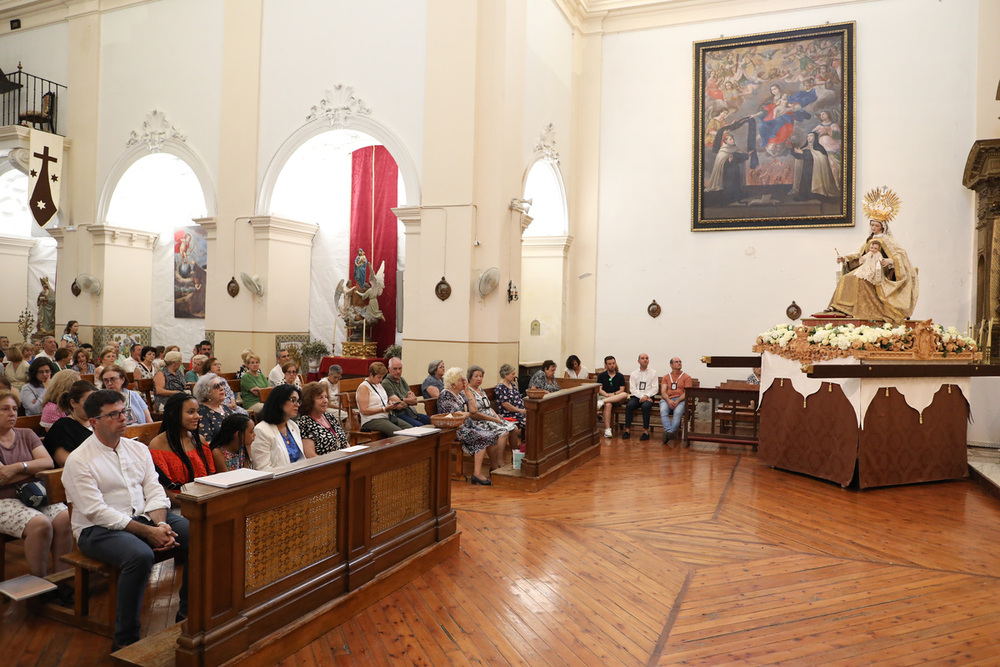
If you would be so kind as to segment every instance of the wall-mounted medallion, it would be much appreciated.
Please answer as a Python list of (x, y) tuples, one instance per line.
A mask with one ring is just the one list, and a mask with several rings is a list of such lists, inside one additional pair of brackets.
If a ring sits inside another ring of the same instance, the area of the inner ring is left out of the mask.
[(451, 287), (443, 275), (442, 278), (435, 287), (435, 294), (441, 301), (447, 300), (451, 295), (452, 291)]

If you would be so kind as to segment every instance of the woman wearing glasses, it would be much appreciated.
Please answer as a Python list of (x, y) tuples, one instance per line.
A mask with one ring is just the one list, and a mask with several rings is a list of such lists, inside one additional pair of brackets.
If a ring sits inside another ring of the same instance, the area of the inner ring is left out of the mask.
[(104, 388), (119, 392), (124, 397), (126, 421), (126, 426), (142, 425), (153, 421), (148, 406), (138, 392), (125, 388), (126, 380), (126, 373), (123, 368), (117, 365), (112, 365), (105, 368), (101, 377)]
[(251, 459), (255, 470), (268, 470), (286, 466), (305, 457), (299, 428), (293, 419), (297, 416), (300, 402), (299, 390), (293, 385), (283, 384), (272, 389), (260, 413), (260, 421), (254, 429), (256, 436), (251, 446)]
[(213, 372), (202, 374), (196, 383), (193, 390), (194, 397), (199, 403), (198, 411), (201, 418), (200, 434), (210, 445), (226, 417), (234, 413), (231, 407), (225, 403), (225, 389), (229, 384)]

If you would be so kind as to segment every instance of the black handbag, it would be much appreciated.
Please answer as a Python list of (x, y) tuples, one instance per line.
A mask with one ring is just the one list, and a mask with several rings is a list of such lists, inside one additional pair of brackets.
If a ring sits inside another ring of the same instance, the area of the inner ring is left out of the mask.
[[(28, 481), (15, 486), (15, 495), (23, 504), (33, 509), (38, 509), (48, 503), (46, 487), (41, 482), (35, 481)], [(0, 457), (0, 465), (6, 465), (1, 455)]]

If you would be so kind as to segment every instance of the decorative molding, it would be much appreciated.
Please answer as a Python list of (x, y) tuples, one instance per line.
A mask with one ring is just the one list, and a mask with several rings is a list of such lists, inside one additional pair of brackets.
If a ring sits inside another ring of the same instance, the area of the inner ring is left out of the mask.
[(0, 236), (0, 255), (27, 258), (30, 251), (39, 240), (36, 238), (28, 238), (20, 237)]
[(531, 223), (533, 222), (534, 218), (529, 215), (525, 213), (520, 213), (520, 231), (522, 244), (525, 239), (524, 234), (527, 230)]
[(326, 117), (331, 127), (348, 127), (355, 116), (370, 116), (371, 110), (366, 103), (354, 94), (354, 87), (338, 83), (331, 89), (327, 89), (319, 104), (312, 107), (306, 118), (308, 122)]
[(112, 245), (122, 247), (133, 247), (150, 250), (155, 246), (159, 234), (152, 232), (131, 229), (102, 224), (88, 226), (88, 231), (93, 235), (95, 245)]
[(547, 160), (559, 165), (559, 155), (556, 149), (554, 123), (550, 123), (543, 128), (533, 149), (538, 159)]
[(255, 241), (280, 241), (300, 245), (311, 246), (314, 237), (318, 230), (318, 225), (271, 216), (255, 216), (248, 219), (252, 227)]
[(523, 258), (552, 258), (563, 259), (567, 256), (568, 250), (572, 243), (574, 237), (567, 235), (561, 235), (557, 236), (548, 236), (528, 237), (523, 240), (522, 247)]
[(126, 142), (126, 146), (130, 147), (142, 144), (151, 152), (159, 152), (166, 140), (173, 140), (186, 143), (186, 136), (168, 121), (164, 113), (156, 109), (152, 109), (147, 115), (146, 119), (139, 128), (140, 131), (133, 130)]
[(193, 218), (192, 220), (198, 225), (206, 231), (206, 241), (216, 241), (218, 238), (218, 219), (215, 217), (205, 217), (203, 218)]
[(977, 215), (981, 224), (985, 219), (1000, 215), (1000, 139), (977, 140), (971, 149), (967, 159), (963, 175), (963, 185), (977, 193)]
[(403, 223), (404, 227), (404, 235), (408, 236), (420, 234), (422, 209), (416, 205), (411, 207), (398, 207), (391, 209), (399, 221)]

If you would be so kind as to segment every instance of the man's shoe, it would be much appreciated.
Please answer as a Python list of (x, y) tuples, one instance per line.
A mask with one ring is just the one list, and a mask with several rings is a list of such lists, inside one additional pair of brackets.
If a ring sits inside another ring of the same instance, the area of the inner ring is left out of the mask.
[(650, 437), (648, 433), (644, 433), (639, 437), (640, 441), (648, 441)]
[(599, 410), (603, 407), (604, 403), (604, 399), (602, 398), (598, 398), (597, 403), (597, 409), (599, 409)]
[(624, 440), (626, 440), (630, 438), (630, 432), (628, 431), (624, 431), (622, 434), (621, 438)]
[(189, 617), (185, 614), (180, 613), (182, 612), (178, 612), (175, 616), (175, 623), (179, 623), (187, 619)]
[(663, 435), (662, 436), (662, 443), (665, 444), (671, 439), (671, 433), (668, 431), (664, 431)]
[(612, 438), (612, 429), (607, 427), (604, 431), (604, 437), (607, 438)]

